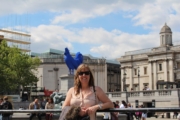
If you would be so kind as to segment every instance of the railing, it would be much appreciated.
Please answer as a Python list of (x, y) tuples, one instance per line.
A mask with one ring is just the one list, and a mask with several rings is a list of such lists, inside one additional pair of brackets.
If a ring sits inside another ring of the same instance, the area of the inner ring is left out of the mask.
[[(180, 112), (180, 108), (173, 108), (169, 107), (167, 108), (115, 108), (111, 109), (99, 110), (96, 112), (123, 112), (121, 113), (126, 112), (132, 113), (135, 112)], [(41, 109), (37, 109), (39, 110), (0, 110), (0, 113), (45, 113), (47, 112), (58, 113), (56, 112), (60, 113), (61, 111), (61, 109), (45, 109), (47, 110)]]
[[(102, 112), (118, 112), (122, 113), (118, 115), (118, 120), (127, 120), (127, 116), (131, 113), (140, 112), (152, 113), (152, 116), (150, 117), (156, 117), (156, 118), (160, 116), (162, 116), (163, 119), (164, 117), (164, 113), (167, 118), (171, 118), (171, 117), (170, 113), (175, 112), (180, 112), (180, 108), (120, 108), (122, 109), (118, 108), (113, 108), (115, 109), (98, 110), (96, 113), (96, 120), (102, 120), (103, 118), (101, 111)], [(61, 111), (60, 109), (50, 109), (46, 110), (0, 110), (0, 113), (14, 113), (12, 117), (10, 118), (13, 120), (28, 120), (30, 116), (29, 116), (30, 114), (29, 113), (36, 113), (40, 113), (40, 114), (48, 112), (54, 113), (58, 113), (59, 114), (54, 114), (53, 119), (54, 120), (58, 120), (60, 115)], [(29, 114), (26, 115), (26, 114), (24, 116), (24, 113), (27, 113)], [(41, 118), (42, 120), (46, 118)], [(172, 117), (174, 118), (174, 114)], [(37, 118), (34, 119), (37, 120)], [(166, 115), (165, 113), (166, 111)], [(43, 117), (42, 115), (41, 117)]]

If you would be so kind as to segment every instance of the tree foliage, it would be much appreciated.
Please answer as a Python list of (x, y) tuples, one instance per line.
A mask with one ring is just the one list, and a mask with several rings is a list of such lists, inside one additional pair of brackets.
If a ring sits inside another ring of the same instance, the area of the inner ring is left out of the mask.
[(6, 93), (10, 91), (16, 90), (20, 87), (18, 86), (23, 86), (23, 87), (36, 82), (38, 81), (38, 79), (35, 74), (37, 73), (37, 67), (38, 67), (40, 63), (40, 59), (38, 58), (32, 58), (27, 54), (23, 52), (19, 49), (16, 47), (8, 47), (7, 43), (6, 41), (2, 41), (0, 44), (0, 92)]

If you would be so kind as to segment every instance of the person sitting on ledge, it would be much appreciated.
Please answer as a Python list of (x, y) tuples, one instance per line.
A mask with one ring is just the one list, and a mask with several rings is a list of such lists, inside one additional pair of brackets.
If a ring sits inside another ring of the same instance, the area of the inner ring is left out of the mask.
[[(37, 97), (31, 104), (30, 102), (29, 109), (35, 109), (33, 110), (40, 109), (40, 106), (38, 102), (38, 101)], [(38, 113), (31, 113), (29, 120), (33, 120), (31, 119), (35, 116), (37, 116), (39, 120), (41, 120), (41, 115)]]

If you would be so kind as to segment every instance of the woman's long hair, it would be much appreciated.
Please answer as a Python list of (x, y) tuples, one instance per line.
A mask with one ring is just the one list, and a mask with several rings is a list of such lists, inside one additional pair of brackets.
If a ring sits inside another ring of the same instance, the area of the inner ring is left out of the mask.
[(77, 95), (81, 92), (80, 91), (81, 86), (82, 88), (81, 83), (79, 79), (79, 72), (80, 72), (84, 69), (85, 69), (89, 70), (90, 74), (89, 86), (92, 86), (95, 92), (94, 78), (91, 71), (90, 67), (86, 64), (82, 64), (80, 65), (79, 66), (77, 69), (76, 73), (74, 77), (74, 85), (75, 95)]
[(65, 117), (65, 120), (78, 120), (78, 116), (81, 110), (81, 108), (79, 107), (72, 106), (68, 112)]
[(49, 103), (49, 100), (51, 100), (52, 105), (54, 102), (53, 98), (51, 97), (52, 98), (48, 98), (47, 102)]

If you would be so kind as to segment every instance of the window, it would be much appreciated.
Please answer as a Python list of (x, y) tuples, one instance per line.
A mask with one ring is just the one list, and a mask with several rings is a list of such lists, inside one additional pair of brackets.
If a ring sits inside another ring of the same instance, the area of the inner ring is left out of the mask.
[(135, 84), (134, 87), (134, 91), (138, 91), (138, 87), (139, 88), (137, 84)]
[(134, 69), (134, 75), (137, 75), (137, 69)]
[(158, 89), (164, 89), (164, 85), (158, 85)]
[(159, 64), (159, 71), (162, 71), (162, 64)]
[(167, 41), (169, 41), (168, 38), (170, 36), (166, 35), (166, 41), (167, 43), (166, 44), (170, 43)]
[(164, 45), (164, 35), (162, 35), (162, 41)]
[(180, 62), (177, 63), (177, 67), (179, 70), (180, 66)]
[(147, 72), (147, 67), (144, 67), (144, 73), (146, 76)]

